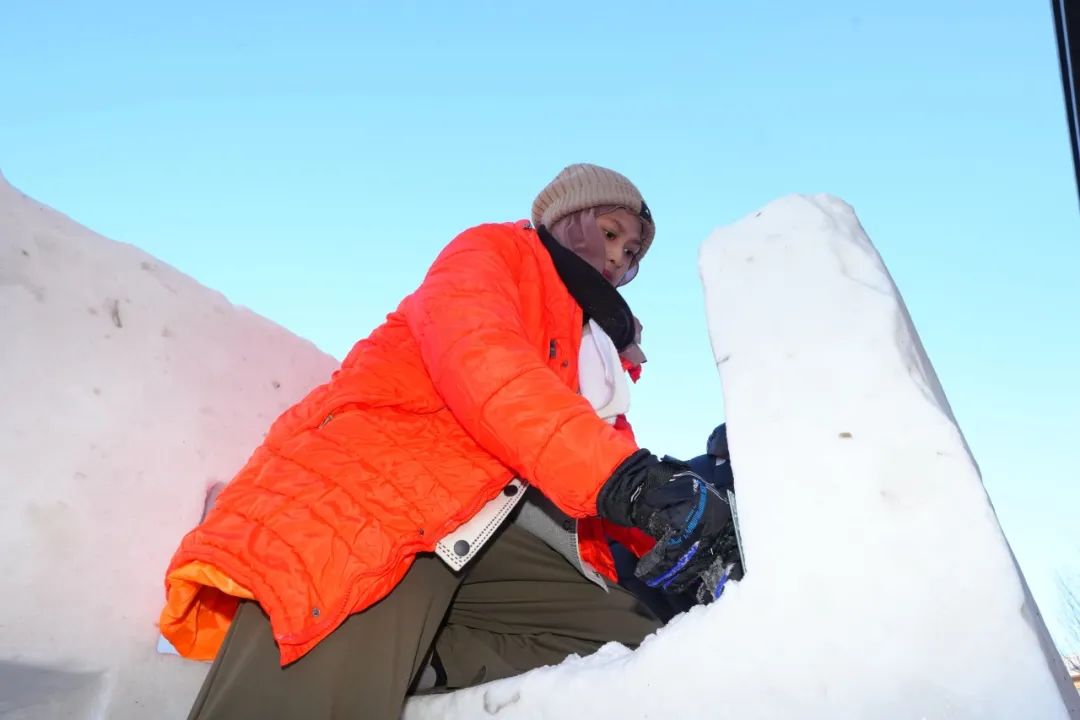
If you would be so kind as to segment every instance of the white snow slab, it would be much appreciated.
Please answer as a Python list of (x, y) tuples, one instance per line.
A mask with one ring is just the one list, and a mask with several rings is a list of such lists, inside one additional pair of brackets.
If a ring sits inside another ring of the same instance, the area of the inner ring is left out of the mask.
[(695, 608), (650, 638), (634, 654), (615, 644), (592, 656), (453, 694), (412, 700), (405, 713), (407, 720), (443, 718), (753, 718), (1080, 719), (1080, 705), (1004, 538), (976, 467), (902, 301), (885, 266), (849, 206), (830, 196), (791, 196), (709, 237), (699, 255), (713, 347), (722, 381), (749, 574), (712, 606)]
[(110, 241), (18, 192), (0, 177), (0, 533), (0, 718), (184, 718), (209, 666), (158, 654), (156, 620), (163, 601), (163, 572), (182, 535), (199, 521), (208, 488), (232, 477), (279, 413), (328, 377), (338, 363), (307, 342), (212, 291), (134, 247)]

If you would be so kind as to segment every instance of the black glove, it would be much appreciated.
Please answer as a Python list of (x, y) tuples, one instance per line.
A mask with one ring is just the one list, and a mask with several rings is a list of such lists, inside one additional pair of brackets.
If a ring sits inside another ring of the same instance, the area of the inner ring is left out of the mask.
[(726, 425), (721, 424), (713, 430), (708, 439), (705, 454), (689, 459), (687, 463), (693, 471), (712, 485), (725, 495), (729, 491), (734, 492), (734, 481), (728, 448)]
[(667, 457), (660, 460), (646, 450), (640, 450), (621, 464), (601, 489), (597, 505), (600, 516), (622, 525), (637, 527), (656, 539), (657, 545), (638, 562), (634, 574), (649, 586), (673, 593), (692, 591), (699, 602), (708, 602), (717, 597), (727, 579), (740, 580), (742, 572), (737, 538), (730, 507), (725, 497), (683, 463)]
[(721, 423), (712, 432), (707, 440), (706, 451), (707, 454), (721, 460), (729, 461), (730, 459), (727, 436), (726, 423)]

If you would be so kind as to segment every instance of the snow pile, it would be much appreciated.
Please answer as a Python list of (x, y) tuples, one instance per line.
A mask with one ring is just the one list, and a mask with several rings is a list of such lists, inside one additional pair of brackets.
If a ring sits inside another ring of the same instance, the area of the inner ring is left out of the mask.
[(155, 653), (156, 621), (163, 599), (163, 571), (182, 534), (199, 522), (207, 489), (230, 479), (279, 413), (336, 369), (336, 361), (278, 326), (241, 308), (139, 250), (101, 237), (16, 191), (0, 177), (0, 447), (0, 715), (5, 718), (181, 718), (189, 709), (208, 666)]
[(778, 718), (1080, 718), (1080, 705), (997, 523), (975, 465), (893, 282), (850, 207), (833, 198), (792, 196), (714, 234), (701, 249), (701, 265), (713, 346), (722, 378), (749, 575), (712, 607), (696, 608), (653, 636), (634, 654), (612, 644), (595, 655), (458, 693), (412, 700), (404, 716), (409, 720), (433, 718)]

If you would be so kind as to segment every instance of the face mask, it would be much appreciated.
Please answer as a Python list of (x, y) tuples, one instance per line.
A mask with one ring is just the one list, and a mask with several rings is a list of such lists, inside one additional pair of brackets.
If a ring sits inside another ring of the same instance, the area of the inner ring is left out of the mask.
[[(618, 208), (614, 206), (598, 206), (573, 213), (559, 220), (549, 230), (559, 243), (579, 256), (601, 273), (605, 270), (607, 262), (607, 239), (597, 223), (597, 218)], [(618, 284), (620, 287), (630, 282), (638, 272), (638, 263), (634, 261)]]

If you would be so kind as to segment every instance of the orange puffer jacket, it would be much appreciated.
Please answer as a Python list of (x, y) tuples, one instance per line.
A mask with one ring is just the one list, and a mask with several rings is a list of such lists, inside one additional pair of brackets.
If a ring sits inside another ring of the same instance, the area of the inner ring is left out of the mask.
[[(269, 616), (283, 666), (301, 657), (347, 619), (386, 596), (408, 571), (416, 553), (432, 551), (436, 542), (495, 496), (514, 475), (527, 479), (568, 514), (580, 519), (595, 516), (597, 492), (614, 469), (638, 448), (631, 436), (602, 421), (577, 390), (583, 313), (562, 282), (535, 232), (524, 224), (479, 225), (461, 234), (440, 254), (420, 287), (367, 338), (357, 343), (333, 377), (279, 417), (263, 441), (202, 522), (183, 539), (168, 568), (161, 631), (183, 657), (210, 660), (219, 648), (240, 598), (256, 599)], [(610, 553), (594, 517), (581, 532), (582, 557), (610, 576)]]

